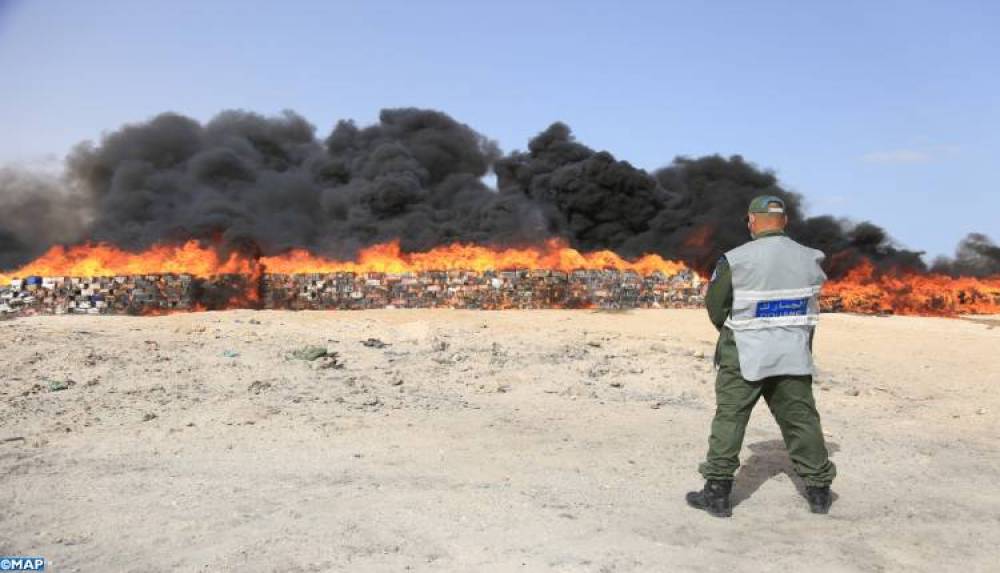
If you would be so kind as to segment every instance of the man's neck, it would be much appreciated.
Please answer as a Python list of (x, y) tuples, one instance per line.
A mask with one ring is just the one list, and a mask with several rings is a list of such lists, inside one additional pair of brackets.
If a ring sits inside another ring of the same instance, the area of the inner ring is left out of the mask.
[(784, 235), (784, 229), (778, 228), (772, 228), (768, 229), (762, 230), (756, 233), (753, 238), (758, 239), (770, 236)]

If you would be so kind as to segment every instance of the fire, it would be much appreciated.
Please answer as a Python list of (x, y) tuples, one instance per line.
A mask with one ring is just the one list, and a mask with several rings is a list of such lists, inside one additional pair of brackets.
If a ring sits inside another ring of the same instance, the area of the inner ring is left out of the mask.
[[(141, 252), (131, 252), (106, 244), (91, 244), (68, 247), (55, 246), (33, 262), (0, 277), (0, 284), (6, 284), (16, 277), (40, 276), (57, 277), (104, 277), (130, 275), (185, 274), (205, 278), (221, 275), (244, 275), (248, 289), (231, 297), (229, 307), (252, 307), (258, 300), (257, 285), (264, 273), (297, 274), (349, 272), (418, 273), (429, 271), (548, 270), (609, 269), (635, 272), (643, 276), (658, 272), (671, 277), (688, 269), (686, 264), (651, 254), (629, 261), (608, 250), (584, 253), (569, 247), (565, 242), (554, 239), (535, 247), (513, 248), (495, 248), (459, 243), (437, 247), (426, 252), (404, 253), (396, 241), (372, 246), (362, 250), (356, 260), (346, 261), (323, 258), (300, 248), (283, 254), (257, 258), (237, 253), (222, 257), (217, 249), (192, 241), (178, 245), (158, 245)], [(824, 310), (866, 313), (883, 313), (951, 316), (962, 314), (1000, 313), (1000, 277), (978, 279), (909, 272), (881, 273), (865, 260), (841, 278), (827, 283), (821, 297)]]
[(355, 272), (415, 273), (429, 271), (463, 270), (474, 271), (521, 269), (545, 269), (569, 271), (580, 269), (605, 269), (630, 270), (645, 275), (658, 271), (671, 276), (688, 269), (684, 263), (666, 260), (655, 254), (646, 255), (634, 261), (629, 261), (608, 250), (582, 253), (557, 240), (550, 240), (540, 247), (498, 249), (457, 243), (418, 253), (403, 253), (397, 241), (372, 246), (362, 250), (355, 261), (342, 261), (316, 256), (303, 249), (295, 249), (281, 255), (256, 259), (234, 253), (223, 259), (214, 248), (202, 246), (195, 240), (176, 246), (158, 245), (141, 252), (131, 252), (106, 244), (92, 244), (69, 247), (55, 246), (34, 261), (7, 274), (0, 274), (0, 282), (7, 283), (13, 278), (32, 276), (66, 276), (89, 277), (158, 274), (188, 274), (199, 277), (229, 274), (240, 274), (258, 278), (262, 272), (288, 274)]
[(987, 314), (1000, 313), (1000, 276), (981, 279), (909, 272), (879, 273), (869, 261), (863, 261), (841, 278), (827, 283), (821, 296), (824, 308), (838, 311), (864, 313), (886, 313), (916, 315), (953, 316), (963, 314)]
[(190, 241), (179, 246), (158, 245), (141, 252), (130, 252), (105, 244), (88, 244), (70, 247), (54, 246), (36, 260), (6, 275), (0, 273), (0, 281), (7, 283), (14, 277), (41, 276), (62, 276), (91, 277), (158, 274), (190, 274), (196, 276), (208, 276), (222, 274), (254, 274), (254, 262), (234, 253), (223, 261), (214, 249), (202, 246), (196, 241)]
[(339, 261), (318, 257), (305, 250), (298, 249), (279, 256), (261, 258), (260, 262), (269, 273), (292, 274), (306, 273), (363, 272), (410, 273), (432, 271), (463, 270), (481, 272), (489, 270), (528, 269), (544, 269), (568, 271), (580, 269), (605, 269), (630, 270), (645, 275), (658, 271), (668, 275), (674, 275), (688, 268), (683, 263), (666, 260), (653, 253), (630, 262), (607, 250), (582, 253), (557, 240), (550, 240), (540, 247), (498, 249), (459, 243), (438, 247), (421, 253), (402, 253), (398, 242), (380, 244), (362, 250), (356, 261)]

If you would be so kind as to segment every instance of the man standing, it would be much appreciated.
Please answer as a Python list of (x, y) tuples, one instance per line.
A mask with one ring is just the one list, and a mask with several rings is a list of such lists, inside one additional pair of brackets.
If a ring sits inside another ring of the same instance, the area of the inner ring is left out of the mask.
[(830, 485), (837, 472), (829, 458), (812, 392), (812, 337), (818, 318), (818, 295), (826, 277), (820, 266), (825, 254), (795, 242), (783, 233), (787, 220), (783, 199), (773, 196), (759, 196), (750, 203), (747, 222), (753, 240), (728, 252), (719, 260), (706, 295), (706, 304), (711, 321), (720, 332), (715, 356), (717, 409), (712, 424), (706, 461), (698, 467), (706, 482), (703, 490), (686, 494), (688, 504), (718, 517), (732, 516), (731, 491), (747, 424), (753, 408), (762, 395), (779, 426), (795, 471), (805, 482), (810, 511), (827, 514), (831, 504)]

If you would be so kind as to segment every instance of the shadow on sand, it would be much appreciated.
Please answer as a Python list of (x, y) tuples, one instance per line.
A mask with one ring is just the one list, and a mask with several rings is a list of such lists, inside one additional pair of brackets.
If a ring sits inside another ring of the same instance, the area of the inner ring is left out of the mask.
[[(748, 445), (751, 455), (741, 466), (734, 480), (732, 501), (735, 506), (750, 498), (765, 482), (781, 473), (786, 474), (792, 481), (800, 496), (805, 497), (805, 483), (796, 473), (788, 456), (786, 448), (782, 440), (769, 440)], [(838, 444), (828, 441), (826, 445), (831, 457), (840, 449)], [(835, 502), (838, 497), (834, 492), (832, 497)]]

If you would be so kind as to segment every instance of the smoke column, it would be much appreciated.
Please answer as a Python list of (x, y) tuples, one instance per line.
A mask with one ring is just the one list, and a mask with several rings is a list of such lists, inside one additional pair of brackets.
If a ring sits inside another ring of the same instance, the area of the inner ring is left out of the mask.
[(954, 259), (940, 258), (935, 261), (932, 271), (959, 276), (971, 276), (980, 277), (1000, 275), (1000, 248), (996, 245), (985, 235), (978, 233), (972, 233), (960, 242)]
[(86, 225), (91, 213), (89, 201), (55, 176), (11, 168), (0, 168), (0, 269), (16, 267), (40, 255), (50, 246), (57, 243), (74, 243), (85, 235)]
[[(751, 197), (765, 192), (783, 197), (789, 209), (789, 234), (827, 253), (830, 276), (837, 276), (866, 258), (880, 267), (926, 271), (919, 253), (897, 248), (884, 230), (868, 222), (853, 224), (826, 216), (805, 218), (800, 197), (783, 189), (775, 176), (738, 157), (679, 158), (652, 174), (575, 141), (568, 126), (556, 122), (529, 141), (527, 150), (503, 155), (493, 141), (439, 111), (408, 108), (382, 110), (378, 123), (362, 127), (341, 120), (324, 140), (317, 137), (315, 126), (291, 111), (273, 118), (242, 111), (224, 111), (204, 124), (172, 112), (108, 133), (97, 143), (81, 143), (69, 154), (63, 181), (9, 169), (0, 171), (0, 268), (12, 268), (31, 260), (52, 244), (102, 240), (133, 251), (159, 243), (199, 239), (224, 249), (270, 255), (295, 247), (338, 258), (351, 258), (364, 246), (398, 239), (406, 252), (458, 241), (498, 246), (524, 246), (559, 236), (579, 250), (610, 249), (631, 258), (651, 251), (707, 271), (722, 252), (748, 240), (742, 216)], [(996, 274), (1000, 268), (1000, 250), (984, 235), (972, 234), (961, 243), (957, 258), (935, 261), (934, 270), (955, 274)], [(481, 181), (492, 169), (497, 174), (497, 191)]]

